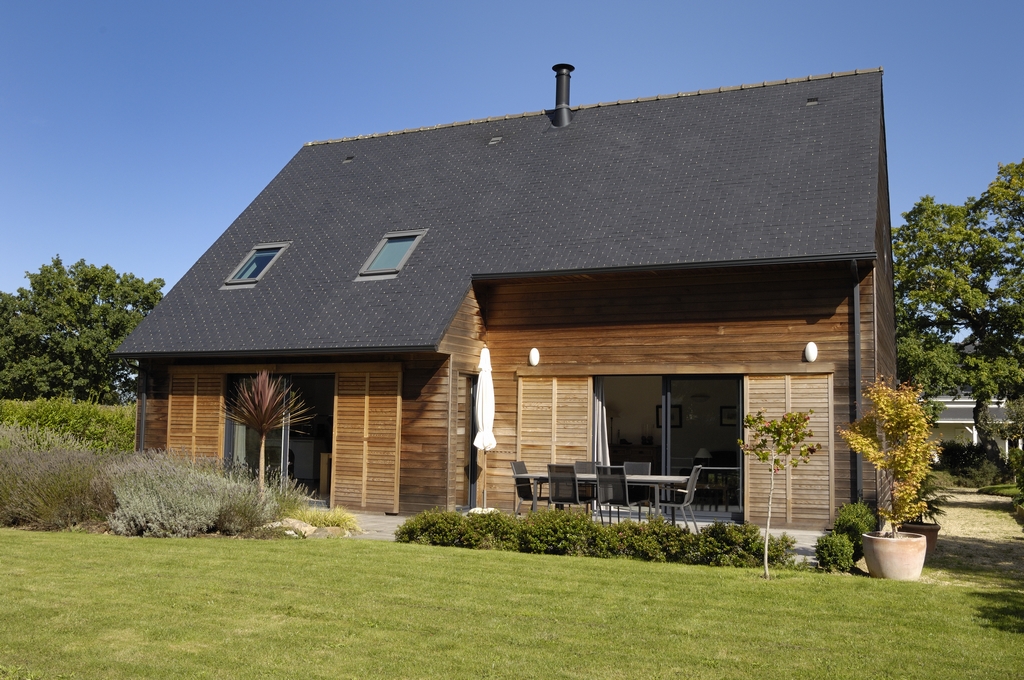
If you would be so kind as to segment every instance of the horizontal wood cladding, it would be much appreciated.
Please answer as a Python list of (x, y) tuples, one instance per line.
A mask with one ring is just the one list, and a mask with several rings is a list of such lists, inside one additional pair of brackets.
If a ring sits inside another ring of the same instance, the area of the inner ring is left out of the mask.
[(452, 430), (450, 419), (451, 399), (451, 381), (449, 361), (442, 357), (403, 361), (403, 394), (401, 460), (400, 511), (412, 513), (437, 507), (445, 508), (454, 503), (449, 492), (449, 455)]
[(470, 288), (439, 345), (438, 352), (450, 355), (453, 371), (476, 372), (478, 364), (480, 352), (484, 345), (483, 341), (484, 329), (479, 306), (474, 289)]
[[(832, 373), (832, 409), (830, 414), (833, 425), (849, 423), (853, 392), (850, 383), (853, 367), (851, 292), (855, 289), (849, 261), (831, 264), (765, 268), (706, 270), (560, 277), (551, 279), (477, 282), (475, 288), (486, 330), (484, 338), (491, 352), (496, 396), (495, 435), (499, 446), (487, 455), (488, 480), (489, 504), (512, 510), (515, 490), (505, 472), (517, 451), (517, 394), (519, 377), (603, 375), (602, 366), (609, 366), (609, 373), (627, 374), (634, 365), (639, 373), (707, 374), (707, 368), (735, 367), (737, 375), (777, 372), (779, 368), (802, 366), (806, 372)], [(837, 440), (832, 447), (833, 507), (853, 499), (854, 460), (844, 442)], [(863, 361), (874, 365), (873, 281), (867, 268), (861, 288), (861, 348)], [(803, 348), (813, 340), (819, 349), (816, 364), (803, 362)], [(530, 367), (527, 360), (531, 347), (540, 350), (540, 366)]]

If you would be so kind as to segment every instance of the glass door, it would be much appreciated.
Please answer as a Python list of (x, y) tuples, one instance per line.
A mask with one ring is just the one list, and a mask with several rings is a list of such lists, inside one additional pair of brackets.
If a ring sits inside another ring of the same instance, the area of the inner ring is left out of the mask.
[(741, 415), (741, 399), (742, 379), (737, 376), (690, 377), (672, 376), (663, 379), (662, 409), (670, 414), (665, 421), (670, 425), (662, 429), (663, 451), (663, 467), (671, 474), (688, 474), (696, 464), (702, 466), (693, 505), (696, 514), (705, 518), (742, 521), (743, 514), (742, 475), (742, 458), (738, 442), (742, 436)]

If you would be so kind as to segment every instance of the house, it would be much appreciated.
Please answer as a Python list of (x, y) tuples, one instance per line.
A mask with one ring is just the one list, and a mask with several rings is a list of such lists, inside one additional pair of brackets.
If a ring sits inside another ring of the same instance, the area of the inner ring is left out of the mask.
[[(957, 441), (976, 444), (980, 443), (981, 435), (974, 421), (975, 400), (968, 394), (960, 398), (949, 395), (940, 395), (932, 400), (942, 404), (943, 409), (936, 419), (931, 438), (935, 441)], [(1006, 421), (1005, 400), (994, 399), (989, 402), (989, 417), (996, 422)], [(1005, 457), (1011, 447), (1020, 445), (1020, 441), (1005, 440), (996, 436), (995, 440)]]
[[(836, 507), (857, 498), (875, 499), (875, 473), (835, 435), (859, 411), (862, 385), (896, 371), (893, 289), (881, 68), (580, 106), (569, 105), (570, 65), (557, 65), (555, 109), (305, 144), (116, 351), (140, 362), (138, 446), (252, 464), (258, 444), (245, 428), (224, 421), (219, 408), (241, 379), (263, 368), (286, 377), (317, 414), (311, 425), (279, 433), (268, 444), (268, 459), (334, 503), (358, 510), (394, 513), (480, 505), (514, 508), (510, 461), (524, 460), (530, 468), (592, 457), (598, 436), (607, 438), (611, 461), (648, 461), (656, 472), (687, 470), (696, 462), (708, 468), (699, 503), (706, 516), (764, 523), (768, 476), (763, 464), (741, 459), (737, 445), (745, 412), (812, 411), (813, 434), (822, 447), (809, 465), (785, 472), (776, 489), (773, 526), (820, 529), (829, 525)], [(493, 361), (497, 448), (481, 455), (472, 446), (472, 398), (481, 350), (486, 345)]]

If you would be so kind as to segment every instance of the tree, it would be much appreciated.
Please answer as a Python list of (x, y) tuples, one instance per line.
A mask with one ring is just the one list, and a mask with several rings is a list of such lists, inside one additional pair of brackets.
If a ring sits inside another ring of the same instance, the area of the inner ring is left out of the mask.
[[(808, 427), (811, 412), (786, 412), (781, 419), (767, 421), (762, 410), (755, 414), (748, 414), (744, 419), (744, 425), (751, 436), (749, 443), (739, 439), (739, 444), (744, 453), (755, 456), (759, 461), (770, 465), (770, 481), (766, 525), (764, 537), (764, 571), (763, 578), (769, 579), (768, 556), (772, 502), (775, 485), (775, 474), (785, 469), (788, 464), (795, 468), (801, 463), (809, 463), (809, 457), (821, 448), (821, 444), (803, 444), (804, 440), (815, 435)], [(794, 449), (797, 449), (796, 458), (792, 458)]]
[(36, 273), (25, 272), (30, 284), (28, 288), (19, 288), (16, 294), (0, 293), (0, 398), (28, 400), (44, 397), (65, 397), (107, 404), (123, 403), (133, 400), (135, 393), (135, 366), (110, 355), (162, 298), (163, 279), (144, 280), (129, 273), (120, 275), (108, 265), (97, 267), (80, 260), (66, 269), (58, 255)]
[(839, 429), (839, 434), (854, 450), (859, 452), (880, 471), (889, 488), (886, 508), (884, 500), (879, 505), (879, 515), (891, 525), (891, 537), (898, 538), (897, 528), (899, 524), (917, 519), (928, 510), (927, 502), (920, 497), (919, 490), (930, 469), (932, 460), (938, 455), (938, 444), (930, 441), (931, 427), (922, 404), (922, 393), (907, 382), (896, 389), (880, 379), (866, 388), (865, 393), (872, 405), (864, 415), (852, 424), (848, 430)]
[(260, 436), (258, 481), (260, 493), (263, 493), (265, 482), (265, 443), (267, 435), (272, 431), (311, 420), (312, 412), (297, 398), (289, 395), (283, 380), (279, 378), (271, 378), (267, 371), (260, 371), (254, 378), (242, 382), (236, 394), (224, 405), (224, 414), (226, 418), (253, 430)]
[(905, 224), (895, 229), (893, 246), (897, 320), (899, 380), (915, 382), (930, 397), (943, 393), (963, 394), (966, 387), (975, 401), (974, 421), (988, 442), (992, 433), (985, 428), (989, 400), (1020, 394), (1024, 388), (1024, 161), (1017, 164), (1000, 165), (997, 176), (980, 199), (969, 198), (963, 205), (938, 204), (932, 196), (925, 196), (903, 215)]

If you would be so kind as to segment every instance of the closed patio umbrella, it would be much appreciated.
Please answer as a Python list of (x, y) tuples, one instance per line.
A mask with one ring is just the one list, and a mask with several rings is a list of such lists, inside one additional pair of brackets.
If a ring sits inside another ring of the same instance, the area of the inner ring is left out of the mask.
[[(493, 428), (495, 413), (495, 400), (489, 351), (485, 346), (481, 351), (474, 412), (476, 424), (478, 430), (473, 445), (482, 453), (494, 449), (497, 445), (493, 432)], [(486, 495), (486, 480), (483, 492), (483, 506), (487, 508)]]

